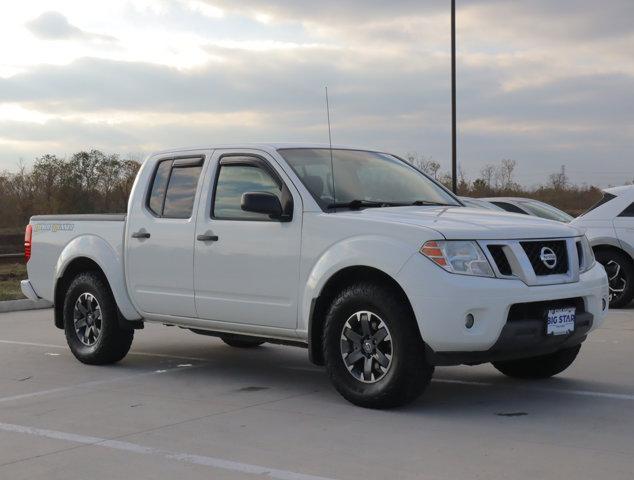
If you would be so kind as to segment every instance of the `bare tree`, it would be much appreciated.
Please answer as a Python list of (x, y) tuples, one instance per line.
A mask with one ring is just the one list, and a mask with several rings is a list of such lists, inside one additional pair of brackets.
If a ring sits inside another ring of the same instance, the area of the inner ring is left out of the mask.
[(495, 178), (496, 166), (492, 164), (487, 164), (480, 170), (481, 179), (484, 181), (487, 188), (491, 188), (493, 186), (492, 184)]
[(503, 189), (511, 189), (515, 186), (514, 177), (514, 173), (517, 163), (515, 160), (509, 159), (503, 159), (497, 169), (496, 180), (496, 186)]
[(559, 172), (551, 174), (549, 177), (549, 182), (552, 187), (556, 190), (563, 190), (567, 188), (569, 181), (566, 171), (565, 165), (561, 165), (561, 168)]
[(421, 170), (428, 175), (437, 180), (441, 168), (440, 164), (432, 159), (432, 157), (427, 157), (421, 154), (421, 156), (415, 152), (407, 153), (406, 159), (410, 164)]
[(430, 159), (426, 161), (425, 162), (422, 167), (423, 172), (435, 179), (438, 179), (438, 177), (441, 166), (439, 163), (431, 159)]
[(462, 165), (458, 165), (458, 193), (462, 195), (466, 195), (470, 188), (470, 182)]

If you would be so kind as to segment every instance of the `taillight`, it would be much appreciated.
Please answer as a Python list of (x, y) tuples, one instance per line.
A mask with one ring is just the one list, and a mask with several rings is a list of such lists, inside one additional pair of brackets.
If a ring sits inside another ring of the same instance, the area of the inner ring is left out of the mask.
[(28, 262), (31, 256), (32, 238), (32, 227), (29, 223), (29, 225), (27, 225), (25, 230), (24, 247), (24, 254), (25, 262)]

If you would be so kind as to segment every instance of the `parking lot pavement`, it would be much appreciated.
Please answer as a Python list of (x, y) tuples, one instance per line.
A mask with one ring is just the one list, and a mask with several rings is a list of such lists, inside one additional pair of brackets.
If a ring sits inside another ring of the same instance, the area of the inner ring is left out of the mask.
[(634, 308), (611, 312), (605, 326), (587, 340), (576, 363), (566, 373), (547, 381), (524, 383), (504, 378), (490, 366), (439, 368), (428, 391), (413, 406), (391, 411), (368, 411), (348, 404), (331, 388), (323, 370), (309, 364), (305, 349), (267, 345), (253, 350), (232, 349), (214, 338), (199, 336), (178, 328), (152, 325), (137, 333), (131, 354), (117, 366), (93, 367), (78, 363), (65, 346), (63, 333), (52, 326), (52, 310), (0, 313), (0, 478), (5, 479), (228, 479), (271, 478), (292, 480), (341, 479), (580, 479), (633, 479), (634, 470)]

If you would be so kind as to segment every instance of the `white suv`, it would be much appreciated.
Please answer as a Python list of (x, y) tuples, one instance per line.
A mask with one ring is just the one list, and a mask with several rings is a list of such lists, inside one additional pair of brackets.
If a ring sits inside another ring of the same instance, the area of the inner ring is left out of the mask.
[(610, 297), (610, 306), (618, 308), (628, 305), (634, 296), (634, 185), (629, 185), (605, 189), (603, 198), (588, 211), (573, 221), (571, 224), (585, 229), (598, 261), (603, 264), (609, 277)]

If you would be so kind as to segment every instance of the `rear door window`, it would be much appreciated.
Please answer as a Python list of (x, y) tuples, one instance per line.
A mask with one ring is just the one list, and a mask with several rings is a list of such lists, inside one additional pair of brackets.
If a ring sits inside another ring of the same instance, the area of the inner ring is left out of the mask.
[(198, 166), (180, 167), (174, 167), (172, 171), (167, 189), (163, 211), (163, 216), (171, 218), (191, 218), (198, 181), (201, 172), (202, 166)]
[(184, 219), (191, 218), (199, 178), (202, 170), (203, 158), (166, 160), (159, 163), (153, 181), (147, 204), (148, 209), (156, 216), (167, 218), (180, 218)]

